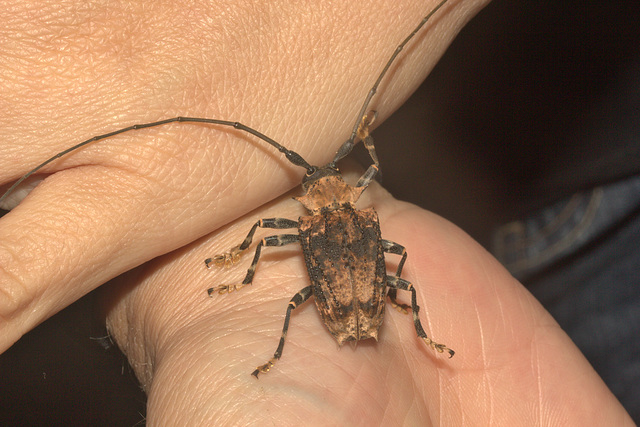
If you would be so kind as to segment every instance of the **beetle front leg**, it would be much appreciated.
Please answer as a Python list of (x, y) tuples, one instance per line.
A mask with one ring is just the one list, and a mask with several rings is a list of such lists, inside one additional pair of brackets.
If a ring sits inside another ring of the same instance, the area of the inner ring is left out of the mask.
[(291, 311), (306, 301), (312, 294), (312, 290), (311, 286), (307, 286), (295, 295), (289, 302), (286, 313), (282, 333), (279, 344), (272, 358), (266, 363), (257, 367), (251, 374), (257, 378), (260, 373), (267, 373), (273, 366), (277, 360), (281, 357), (287, 333), (290, 319)]
[(262, 239), (256, 248), (254, 258), (250, 266), (244, 279), (241, 283), (228, 285), (220, 285), (216, 287), (209, 288), (207, 291), (210, 297), (215, 292), (222, 294), (238, 290), (245, 286), (250, 285), (253, 279), (258, 261), (260, 257), (262, 246), (282, 246), (293, 243), (299, 242), (299, 236), (296, 234), (283, 234), (281, 235), (269, 236)]
[(356, 187), (368, 187), (370, 181), (379, 173), (379, 161), (376, 153), (373, 139), (369, 132), (369, 128), (373, 123), (377, 116), (377, 111), (371, 111), (363, 117), (357, 131), (358, 137), (362, 140), (363, 144), (368, 151), (373, 162), (357, 182)]
[(243, 252), (249, 247), (252, 242), (253, 237), (258, 227), (263, 228), (281, 229), (296, 228), (298, 227), (298, 222), (284, 218), (269, 218), (258, 220), (252, 227), (250, 231), (242, 243), (234, 247), (225, 253), (214, 256), (205, 260), (206, 268), (210, 268), (211, 264), (218, 266), (228, 267), (236, 263), (240, 258)]
[[(400, 278), (405, 261), (406, 261), (407, 255), (405, 248), (403, 246), (391, 241), (383, 239), (382, 242), (383, 251), (387, 253), (401, 255), (402, 257), (398, 265), (397, 271), (394, 277)], [(406, 315), (410, 306), (406, 304), (398, 302), (396, 298), (397, 298), (397, 289), (393, 288), (390, 288), (387, 294), (390, 300), (392, 307)]]
[(421, 324), (418, 313), (420, 308), (417, 304), (416, 291), (412, 284), (409, 282), (396, 276), (388, 276), (387, 278), (387, 285), (392, 288), (411, 291), (412, 295), (412, 301), (411, 305), (414, 325), (418, 336), (424, 340), (430, 347), (440, 353), (446, 351), (451, 355), (448, 357), (452, 357), (456, 352), (442, 344), (437, 343), (429, 338), (428, 337)]

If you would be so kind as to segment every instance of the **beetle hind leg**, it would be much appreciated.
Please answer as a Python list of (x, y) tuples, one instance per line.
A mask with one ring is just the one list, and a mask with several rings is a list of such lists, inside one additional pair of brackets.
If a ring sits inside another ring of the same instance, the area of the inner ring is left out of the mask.
[(426, 344), (439, 353), (448, 352), (451, 359), (455, 353), (454, 351), (443, 344), (437, 343), (428, 337), (421, 324), (419, 317), (419, 307), (417, 303), (416, 293), (415, 289), (411, 283), (396, 276), (387, 276), (387, 284), (390, 288), (411, 291), (412, 295), (411, 309), (412, 309), (413, 320), (417, 335), (424, 340)]
[(412, 307), (410, 305), (399, 302), (396, 298), (397, 298), (397, 290), (392, 288), (390, 288), (387, 294), (389, 298), (391, 306), (398, 311), (404, 314), (408, 314), (408, 310)]
[[(389, 253), (402, 256), (402, 257), (399, 263), (395, 277), (400, 278), (405, 261), (407, 257), (407, 253), (403, 245), (384, 239), (382, 241), (383, 252)], [(388, 291), (387, 295), (393, 308), (406, 315), (411, 306), (397, 301), (397, 289), (390, 287)]]
[(312, 290), (311, 286), (307, 286), (293, 296), (288, 304), (283, 327), (282, 333), (279, 344), (272, 358), (266, 363), (257, 367), (251, 374), (257, 378), (260, 373), (267, 373), (272, 368), (276, 361), (280, 359), (283, 349), (289, 325), (291, 311), (306, 301), (312, 294)]

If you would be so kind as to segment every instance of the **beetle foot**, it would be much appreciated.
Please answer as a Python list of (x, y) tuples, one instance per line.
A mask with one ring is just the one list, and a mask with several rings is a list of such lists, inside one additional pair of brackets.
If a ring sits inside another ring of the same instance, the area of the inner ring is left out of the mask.
[(452, 356), (456, 353), (451, 349), (442, 344), (437, 343), (426, 337), (423, 337), (423, 339), (427, 345), (428, 345), (439, 353), (442, 353), (446, 351), (449, 353), (449, 358), (454, 357)]
[(391, 306), (397, 310), (398, 311), (404, 314), (408, 314), (408, 309), (410, 309), (410, 306), (406, 304), (400, 303), (394, 302), (396, 301), (391, 301)]
[(244, 251), (240, 249), (240, 245), (234, 247), (227, 252), (212, 257), (205, 260), (206, 267), (210, 268), (212, 264), (218, 267), (229, 267), (238, 262), (240, 259)]
[(215, 287), (209, 288), (207, 291), (209, 296), (212, 296), (213, 293), (224, 294), (239, 290), (246, 286), (252, 284), (250, 283), (246, 284), (244, 283), (240, 283), (238, 284), (224, 285), (220, 285)]
[(267, 373), (273, 366), (276, 360), (276, 359), (272, 358), (266, 363), (257, 367), (252, 373), (251, 375), (252, 375), (257, 378), (260, 373)]
[(369, 128), (373, 123), (376, 119), (378, 114), (376, 110), (371, 110), (363, 117), (358, 127), (357, 132), (358, 137), (363, 140), (369, 136)]

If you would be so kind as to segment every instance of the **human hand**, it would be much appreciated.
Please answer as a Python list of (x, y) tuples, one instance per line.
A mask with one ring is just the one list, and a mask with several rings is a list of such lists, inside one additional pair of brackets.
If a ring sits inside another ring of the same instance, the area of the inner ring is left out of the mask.
[[(394, 48), (436, 1), (379, 2), (363, 9), (349, 3), (233, 2), (130, 2), (96, 4), (70, 0), (41, 2), (13, 2), (0, 10), (2, 44), (0, 130), (0, 182), (5, 188), (41, 161), (89, 137), (130, 125), (181, 115), (238, 120), (267, 134), (317, 164), (325, 163), (348, 134), (365, 94)], [(273, 150), (239, 132), (207, 126), (173, 124), (162, 128), (129, 133), (85, 147), (41, 170), (50, 176), (18, 206), (0, 220), (0, 353), (37, 324), (111, 278), (160, 255), (178, 249), (264, 203), (299, 183), (299, 172)], [(375, 106), (382, 118), (399, 105), (419, 83), (461, 27), (487, 0), (448, 3), (408, 49), (382, 86)]]
[[(267, 425), (633, 425), (630, 418), (565, 333), (537, 301), (482, 248), (452, 223), (412, 205), (395, 200), (374, 182), (359, 201), (359, 207), (375, 206), (379, 214), (383, 237), (407, 246), (408, 257), (403, 276), (417, 288), (420, 316), (429, 336), (457, 351), (453, 359), (436, 353), (416, 337), (411, 317), (388, 307), (379, 342), (369, 340), (339, 349), (310, 301), (293, 311), (282, 359), (257, 380), (249, 373), (269, 359), (277, 346), (289, 298), (309, 283), (298, 245), (263, 249), (253, 285), (227, 295), (207, 296), (206, 288), (241, 281), (252, 258), (255, 246), (232, 268), (206, 270), (203, 260), (240, 243), (256, 219), (276, 216), (296, 219), (302, 212), (301, 206), (287, 195), (197, 242), (150, 262), (118, 279), (117, 287), (112, 289), (108, 323), (113, 337), (124, 350), (148, 394), (147, 422), (151, 425)], [(390, 272), (400, 258), (387, 255)], [(259, 230), (256, 240), (279, 231)], [(411, 294), (399, 291), (399, 300), (408, 302)], [(354, 183), (358, 175), (350, 172), (347, 179)]]

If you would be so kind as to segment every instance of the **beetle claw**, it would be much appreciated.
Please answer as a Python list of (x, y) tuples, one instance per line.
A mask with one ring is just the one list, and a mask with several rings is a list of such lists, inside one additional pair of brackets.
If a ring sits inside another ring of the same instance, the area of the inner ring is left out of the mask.
[(245, 250), (240, 249), (240, 245), (234, 247), (227, 252), (220, 254), (214, 256), (205, 260), (206, 267), (210, 268), (212, 263), (217, 267), (229, 267), (233, 265), (239, 261), (244, 251)]
[(257, 378), (260, 373), (267, 373), (273, 366), (275, 362), (275, 359), (271, 359), (266, 363), (264, 364), (259, 366), (253, 371), (251, 375)]
[(408, 314), (408, 310), (410, 307), (409, 305), (400, 303), (391, 302), (391, 306), (394, 308), (398, 311), (404, 314)]
[(427, 345), (428, 345), (432, 348), (439, 353), (448, 352), (449, 354), (449, 358), (454, 357), (452, 356), (456, 353), (451, 349), (442, 344), (437, 343), (426, 337), (423, 337), (423, 339)]
[(217, 293), (221, 295), (224, 294), (239, 290), (249, 284), (240, 283), (239, 284), (221, 285), (219, 285), (215, 287), (209, 288), (207, 291), (210, 297), (213, 293)]

